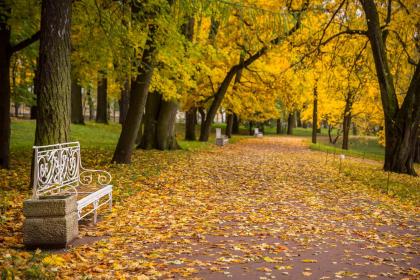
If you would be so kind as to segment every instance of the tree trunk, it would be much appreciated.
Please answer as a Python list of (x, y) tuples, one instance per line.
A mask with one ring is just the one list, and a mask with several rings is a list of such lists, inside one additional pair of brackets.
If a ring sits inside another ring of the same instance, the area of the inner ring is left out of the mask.
[(160, 107), (158, 120), (157, 125), (157, 131), (156, 135), (157, 141), (157, 149), (162, 150), (173, 150), (179, 148), (176, 138), (176, 117), (178, 108), (178, 104), (174, 101), (167, 101), (163, 99), (162, 100)]
[(254, 135), (253, 124), (253, 122), (251, 121), (249, 121), (249, 135), (252, 135), (250, 136)]
[(230, 112), (227, 116), (226, 121), (226, 131), (225, 133), (228, 138), (231, 138), (232, 136), (233, 123), (234, 115), (231, 113)]
[(74, 124), (84, 124), (83, 110), (82, 99), (82, 90), (81, 86), (77, 84), (77, 82), (73, 79), (72, 78), (71, 91), (71, 122)]
[(235, 114), (233, 114), (233, 121), (232, 130), (232, 134), (239, 134), (240, 132), (240, 122), (238, 116)]
[(414, 158), (414, 150), (420, 119), (420, 64), (418, 62), (405, 97), (401, 107), (399, 107), (393, 79), (388, 62), (386, 47), (386, 42), (383, 36), (383, 31), (379, 19), (377, 8), (373, 0), (360, 0), (364, 10), (368, 29), (367, 33), (371, 47), (374, 60), (380, 90), (385, 122), (385, 155), (384, 170), (400, 173), (404, 173), (412, 175), (417, 175), (413, 166)]
[(351, 100), (352, 98), (350, 93), (346, 99), (346, 103), (345, 106), (343, 122), (343, 134), (342, 149), (347, 150), (349, 149), (349, 138), (351, 121), (352, 115), (351, 110), (352, 112), (352, 105)]
[(144, 131), (142, 137), (141, 143), (138, 147), (146, 150), (153, 149), (157, 147), (157, 139), (156, 137), (157, 125), (159, 114), (159, 109), (161, 105), (162, 100), (162, 96), (158, 93), (154, 92), (150, 92), (147, 99), (144, 117)]
[(276, 120), (276, 134), (281, 134), (282, 132), (282, 123), (280, 118)]
[(417, 137), (415, 151), (414, 162), (419, 163), (420, 163), (420, 133), (418, 132), (419, 135)]
[(41, 27), (39, 57), (37, 85), (35, 87), (37, 98), (38, 112), (36, 124), (35, 145), (46, 145), (69, 141), (70, 127), (71, 94), (70, 53), (70, 42), (71, 0), (64, 0), (60, 1), (50, 0), (43, 0), (41, 12)]
[[(127, 164), (131, 162), (131, 156), (142, 120), (148, 94), (150, 82), (153, 74), (153, 69), (155, 52), (154, 39), (157, 26), (151, 24), (148, 31), (149, 35), (146, 44), (147, 48), (144, 50), (141, 63), (139, 63), (138, 74), (131, 87), (130, 98), (130, 102), (126, 118), (122, 126), (122, 130), (119, 139), (112, 161), (118, 163), (123, 163)], [(144, 65), (148, 65), (148, 67), (144, 67)]]
[(173, 150), (179, 147), (175, 136), (175, 127), (177, 108), (177, 104), (172, 101), (168, 101), (164, 100), (161, 94), (157, 92), (153, 92), (149, 94), (146, 105), (144, 133), (139, 148), (146, 149)]
[(288, 122), (287, 133), (288, 135), (292, 135), (293, 134), (294, 118), (294, 113), (292, 112), (293, 113), (289, 113), (288, 118)]
[(106, 124), (108, 123), (108, 119), (107, 90), (107, 78), (105, 77), (101, 77), (103, 78), (98, 78), (97, 95), (97, 103), (96, 118), (96, 122), (98, 123), (102, 123)]
[[(10, 142), (10, 73), (9, 71), (11, 55), (8, 50), (9, 48), (10, 34), (10, 30), (7, 25), (7, 21), (1, 20), (3, 15), (0, 10), (0, 168), (9, 168), (10, 166), (9, 160)], [(1, 5), (0, 9), (3, 8)]]
[(317, 87), (315, 84), (313, 92), (313, 109), (312, 128), (312, 143), (316, 144), (317, 142), (317, 136), (318, 118), (318, 96)]
[(302, 127), (301, 114), (301, 112), (300, 111), (296, 111), (296, 115), (297, 127)]
[(356, 123), (352, 123), (352, 133), (355, 137), (358, 133), (358, 131)]
[(91, 122), (94, 118), (94, 104), (93, 99), (91, 93), (91, 89), (88, 89), (87, 94), (87, 99), (89, 111), (89, 120), (91, 120)]
[(129, 105), (129, 97), (130, 85), (130, 81), (131, 80), (127, 79), (124, 84), (124, 87), (122, 91), (121, 92), (121, 97), (119, 100), (119, 123), (122, 125), (126, 117)]
[(195, 129), (197, 122), (197, 109), (198, 108), (194, 107), (190, 109), (185, 113), (185, 140), (191, 141), (195, 141), (196, 139), (196, 129)]

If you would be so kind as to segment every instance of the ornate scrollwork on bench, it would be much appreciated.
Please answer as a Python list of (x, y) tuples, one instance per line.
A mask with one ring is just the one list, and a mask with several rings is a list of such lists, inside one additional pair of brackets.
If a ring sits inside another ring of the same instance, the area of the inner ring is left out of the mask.
[[(80, 181), (79, 179), (80, 184), (85, 185), (97, 184), (102, 186), (110, 184), (112, 178), (111, 174), (106, 171), (100, 170), (81, 169), (80, 176)], [(94, 180), (95, 178), (96, 176), (96, 180)]]

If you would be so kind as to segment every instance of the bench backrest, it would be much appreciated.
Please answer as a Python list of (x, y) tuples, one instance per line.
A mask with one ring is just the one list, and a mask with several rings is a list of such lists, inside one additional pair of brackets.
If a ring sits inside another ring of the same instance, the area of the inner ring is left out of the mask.
[(216, 128), (216, 136), (217, 140), (219, 138), (221, 138), (221, 128)]
[(66, 189), (78, 186), (80, 177), (80, 146), (79, 142), (71, 142), (69, 143), (65, 143), (42, 146), (34, 146), (34, 159), (33, 182), (33, 198), (38, 198), (39, 196), (58, 193)]

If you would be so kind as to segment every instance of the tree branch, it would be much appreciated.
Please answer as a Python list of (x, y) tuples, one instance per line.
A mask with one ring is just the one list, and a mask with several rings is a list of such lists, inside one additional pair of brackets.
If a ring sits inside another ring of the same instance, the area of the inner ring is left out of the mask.
[(40, 31), (38, 31), (29, 38), (26, 39), (18, 43), (10, 48), (10, 54), (12, 54), (21, 50), (25, 48), (31, 44), (39, 40), (40, 36)]

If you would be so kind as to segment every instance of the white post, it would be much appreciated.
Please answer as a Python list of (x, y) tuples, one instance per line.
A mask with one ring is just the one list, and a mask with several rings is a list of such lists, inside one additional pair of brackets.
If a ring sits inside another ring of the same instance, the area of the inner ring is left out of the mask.
[(216, 128), (216, 139), (220, 139), (221, 137), (221, 128)]
[(258, 135), (259, 133), (259, 129), (258, 128), (254, 128), (254, 135)]

